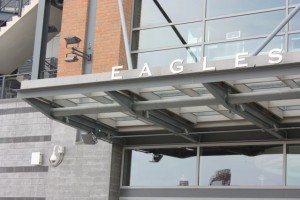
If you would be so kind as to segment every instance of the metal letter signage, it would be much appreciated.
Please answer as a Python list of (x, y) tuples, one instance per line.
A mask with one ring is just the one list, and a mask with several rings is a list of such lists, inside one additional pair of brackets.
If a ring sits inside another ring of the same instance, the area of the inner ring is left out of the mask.
[[(242, 53), (236, 53), (232, 69), (237, 68), (244, 68), (249, 67), (249, 66), (246, 59), (249, 55), (247, 51)], [(269, 58), (267, 62), (269, 64), (277, 64), (281, 63), (283, 59), (282, 50), (283, 49), (271, 49), (268, 53), (268, 58)], [(174, 59), (176, 60), (172, 61), (169, 67), (171, 74), (178, 74), (183, 72), (184, 70), (184, 66), (183, 64), (184, 60), (180, 59)], [(112, 67), (111, 78), (113, 80), (119, 79), (123, 79), (123, 77), (121, 71), (119, 71), (123, 69), (123, 66), (114, 66), (116, 67)], [(145, 77), (149, 77), (153, 76), (149, 66), (146, 62), (144, 64), (140, 71), (139, 70), (139, 74), (138, 78)], [(217, 67), (214, 62), (210, 63), (214, 65), (207, 66), (207, 58), (203, 56), (202, 63), (202, 70), (203, 72), (208, 71), (216, 71)]]

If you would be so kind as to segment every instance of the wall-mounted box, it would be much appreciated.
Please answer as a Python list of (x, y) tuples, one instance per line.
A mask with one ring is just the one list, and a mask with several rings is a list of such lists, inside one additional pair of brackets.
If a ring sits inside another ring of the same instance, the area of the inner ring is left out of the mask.
[(42, 165), (42, 153), (40, 152), (32, 152), (31, 161), (31, 165), (36, 165), (34, 166), (41, 165)]

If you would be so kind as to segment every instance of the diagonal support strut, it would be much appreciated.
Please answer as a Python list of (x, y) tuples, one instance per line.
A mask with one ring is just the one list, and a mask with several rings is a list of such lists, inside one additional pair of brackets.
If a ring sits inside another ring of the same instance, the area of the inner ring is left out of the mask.
[(280, 131), (276, 131), (277, 128), (280, 128), (280, 124), (274, 119), (261, 111), (258, 107), (257, 109), (253, 104), (248, 104), (244, 103), (235, 105), (228, 103), (227, 99), (228, 95), (226, 88), (222, 87), (221, 83), (206, 83), (204, 84), (203, 84), (207, 89), (219, 102), (220, 103), (229, 110), (239, 115), (245, 119), (251, 122), (273, 136), (278, 139), (283, 139), (285, 134), (285, 132)]
[(182, 137), (187, 140), (191, 142), (199, 142), (199, 141), (198, 137), (195, 137), (187, 134), (193, 130), (190, 125), (189, 125), (181, 120), (176, 119), (171, 117), (162, 110), (158, 111), (159, 110), (143, 111), (135, 111), (133, 108), (133, 103), (137, 101), (137, 99), (133, 99), (133, 98), (123, 93), (115, 91), (106, 92), (107, 96), (108, 95), (117, 102), (124, 108), (129, 112), (138, 118), (142, 120), (150, 123), (155, 124), (175, 134), (176, 136), (176, 133), (187, 133), (185, 134), (178, 134), (178, 136)]

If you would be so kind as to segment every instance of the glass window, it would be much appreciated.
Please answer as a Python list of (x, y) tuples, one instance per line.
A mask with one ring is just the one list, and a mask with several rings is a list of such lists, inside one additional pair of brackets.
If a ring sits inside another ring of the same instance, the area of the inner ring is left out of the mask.
[(148, 0), (135, 0), (135, 10), (134, 27), (162, 24), (178, 22), (183, 21), (198, 20), (202, 19), (203, 1), (204, 0)]
[(213, 147), (201, 148), (200, 153), (200, 185), (239, 186), (262, 186), (283, 185), (283, 145), (273, 145), (271, 146), (257, 146)]
[(287, 145), (287, 185), (300, 185), (300, 145), (298, 144), (296, 145)]
[[(247, 40), (223, 43), (208, 45), (205, 46), (205, 58), (206, 56), (208, 60), (220, 60), (225, 59), (234, 58), (237, 53), (240, 53), (247, 52), (250, 54), (255, 51), (258, 46), (263, 42), (265, 38), (261, 38), (259, 39)], [(271, 50), (272, 49), (277, 48), (284, 49), (284, 37), (282, 36), (277, 36), (261, 51), (261, 55)]]
[[(300, 30), (300, 12), (298, 12), (291, 20), (289, 26), (289, 30), (291, 31)], [(290, 13), (292, 10), (293, 9), (290, 9)]]
[(239, 13), (243, 12), (254, 11), (264, 9), (272, 8), (276, 7), (285, 6), (285, 0), (233, 0), (227, 0), (223, 1), (217, 0), (207, 0), (207, 16), (209, 17)]
[(296, 4), (300, 3), (300, 0), (289, 0), (289, 3), (292, 4)]
[(206, 41), (209, 42), (235, 39), (252, 36), (270, 34), (274, 29), (283, 19), (285, 15), (284, 9), (279, 11), (269, 12), (250, 15), (235, 17), (208, 21), (206, 25)]
[(133, 42), (133, 50), (142, 49), (154, 48), (158, 48), (170, 46), (176, 46), (186, 44), (193, 44), (202, 42), (202, 23), (198, 22), (199, 23), (192, 23), (166, 27), (150, 29), (138, 31), (134, 31), (133, 36), (132, 37), (140, 41)]
[(170, 148), (166, 149), (154, 149), (132, 150), (126, 150), (125, 157), (127, 162), (124, 166), (124, 171), (125, 177), (123, 177), (123, 185), (138, 186), (188, 186), (188, 185), (192, 186), (197, 184), (197, 178), (196, 173), (197, 169), (197, 148)]
[(172, 63), (171, 62), (177, 59), (181, 59), (186, 63), (195, 63), (200, 62), (201, 54), (201, 47), (185, 47), (187, 48), (182, 48), (166, 50), (149, 52), (134, 54), (133, 53), (133, 58), (134, 66), (137, 66), (137, 68), (140, 68), (144, 66), (144, 63), (147, 63), (150, 67), (168, 66)]
[(291, 34), (293, 35), (289, 35), (289, 51), (300, 51), (300, 34)]

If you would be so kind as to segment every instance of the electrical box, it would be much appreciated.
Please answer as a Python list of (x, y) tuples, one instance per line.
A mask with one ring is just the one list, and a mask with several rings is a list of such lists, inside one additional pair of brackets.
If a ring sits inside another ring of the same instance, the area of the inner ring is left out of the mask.
[(31, 165), (38, 166), (38, 165), (42, 165), (42, 153), (40, 152), (32, 152), (31, 161)]

